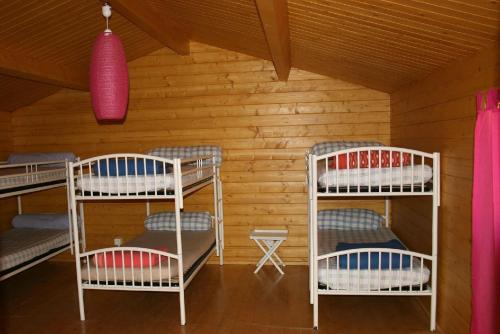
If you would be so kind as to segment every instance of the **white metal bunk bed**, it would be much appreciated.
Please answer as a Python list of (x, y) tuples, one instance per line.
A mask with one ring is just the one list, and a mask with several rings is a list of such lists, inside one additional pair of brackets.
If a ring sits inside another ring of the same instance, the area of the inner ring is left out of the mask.
[[(69, 161), (76, 161), (75, 155), (71, 153), (19, 153), (10, 155), (8, 161), (0, 162), (0, 198), (17, 196), (17, 207), (18, 215), (13, 218), (12, 222), (13, 228), (0, 234), (0, 281), (4, 280), (36, 265), (64, 251), (72, 248), (72, 226), (69, 222), (69, 198), (67, 165)], [(22, 195), (59, 187), (67, 187), (68, 212), (64, 214), (23, 214), (22, 203)]]
[[(144, 200), (147, 204), (146, 232), (122, 246), (105, 248), (88, 251), (82, 243), (82, 249), (76, 249), (76, 265), (80, 314), (81, 321), (85, 320), (83, 293), (85, 289), (179, 292), (181, 326), (186, 323), (184, 295), (184, 291), (215, 249), (221, 265), (223, 264), (223, 222), (222, 185), (220, 179), (221, 149), (216, 146), (196, 146), (192, 147), (160, 148), (152, 150), (149, 155), (135, 154), (114, 154), (94, 157), (69, 165), (70, 179), (75, 180), (70, 185), (71, 214), (75, 217), (78, 202), (83, 227), (83, 203), (88, 200), (97, 201), (122, 200)], [(214, 217), (206, 213), (183, 213), (184, 196), (210, 185), (214, 187)], [(150, 214), (149, 200), (174, 200), (175, 212)], [(74, 229), (74, 239), (78, 242), (80, 238), (78, 230)], [(210, 228), (204, 228), (207, 224), (206, 216), (210, 217), (209, 221)], [(80, 228), (82, 234), (86, 229)]]
[[(313, 306), (313, 326), (318, 328), (318, 295), (366, 295), (431, 296), (430, 330), (435, 330), (436, 324), (437, 254), (438, 246), (438, 208), (440, 204), (440, 153), (428, 153), (402, 148), (384, 146), (378, 143), (368, 142), (326, 142), (315, 145), (307, 155), (309, 206), (309, 231), (310, 301)], [(390, 199), (394, 196), (432, 196), (432, 251), (430, 255), (410, 251), (401, 243), (390, 229)], [(378, 218), (375, 212), (363, 209), (318, 210), (318, 200), (330, 198), (350, 198), (373, 197), (385, 197), (385, 215)]]

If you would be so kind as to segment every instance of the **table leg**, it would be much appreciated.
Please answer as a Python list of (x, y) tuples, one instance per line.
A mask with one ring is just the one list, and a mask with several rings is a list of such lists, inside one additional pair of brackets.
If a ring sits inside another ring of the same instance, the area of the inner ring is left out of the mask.
[(276, 241), (271, 247), (270, 249), (266, 250), (258, 240), (255, 240), (257, 244), (265, 254), (263, 258), (259, 261), (260, 265), (258, 266), (254, 272), (255, 273), (257, 273), (262, 267), (267, 260), (270, 260), (279, 272), (283, 275), (284, 273), (280, 267), (274, 260), (272, 257), (272, 255), (280, 245), (283, 241), (283, 240)]
[[(281, 266), (285, 266), (285, 264), (278, 255), (277, 252), (277, 248), (275, 252), (271, 255), (274, 256), (278, 262)], [(273, 244), (273, 241), (267, 240), (263, 240), (269, 250)]]

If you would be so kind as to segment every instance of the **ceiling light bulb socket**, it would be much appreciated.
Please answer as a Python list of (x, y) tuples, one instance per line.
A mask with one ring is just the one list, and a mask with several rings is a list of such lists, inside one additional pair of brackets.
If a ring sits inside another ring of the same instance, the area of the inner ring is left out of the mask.
[(111, 8), (107, 3), (102, 6), (102, 15), (106, 18), (112, 17), (111, 16)]

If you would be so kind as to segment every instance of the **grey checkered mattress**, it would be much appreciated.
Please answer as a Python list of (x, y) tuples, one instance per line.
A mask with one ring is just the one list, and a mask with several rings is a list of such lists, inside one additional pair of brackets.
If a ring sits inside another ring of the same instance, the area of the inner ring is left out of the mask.
[[(204, 231), (182, 231), (183, 269), (185, 274), (215, 243), (215, 238), (214, 229)], [(176, 232), (172, 231), (145, 231), (143, 234), (128, 242), (123, 246), (134, 247), (139, 247), (152, 249), (167, 248), (167, 252), (172, 253), (177, 253)], [(161, 270), (159, 265), (153, 266), (150, 271), (149, 266), (142, 270), (139, 268), (116, 268), (116, 277), (117, 281), (132, 281), (141, 282), (141, 280), (158, 282), (161, 278), (162, 282), (168, 281), (169, 272), (168, 267), (168, 259), (161, 261)], [(97, 269), (92, 258), (88, 263), (82, 263), (82, 280), (103, 281), (114, 281), (115, 277), (113, 268), (108, 268), (106, 274), (106, 269), (102, 268)], [(173, 279), (172, 282), (177, 282), (178, 270), (177, 260), (171, 258), (171, 263), (170, 272)]]
[(14, 228), (0, 234), (0, 271), (6, 270), (45, 254), (53, 250), (69, 244), (69, 237), (68, 230), (48, 229), (22, 228)]
[[(412, 267), (404, 268), (400, 274), (400, 270), (382, 269), (381, 271), (364, 269), (359, 270), (355, 269), (337, 269), (336, 261), (331, 259), (327, 270), (327, 260), (320, 260), (318, 268), (318, 279), (321, 284), (327, 285), (327, 281), (331, 289), (357, 291), (359, 281), (359, 291), (368, 291), (382, 289), (396, 288), (400, 286), (399, 282), (403, 282), (401, 286), (413, 286), (424, 284), (429, 281), (430, 271), (424, 264), (422, 271), (420, 260), (414, 259)], [(318, 252), (319, 256), (335, 252), (336, 247), (339, 242), (357, 243), (374, 242), (384, 242), (394, 239), (398, 239), (396, 235), (389, 229), (381, 226), (377, 229), (339, 230), (334, 229), (326, 230), (318, 230)]]
[(25, 168), (2, 168), (0, 171), (0, 190), (28, 186), (57, 181), (65, 181), (66, 177), (66, 168), (41, 169), (36, 172), (32, 173), (26, 173)]
[(151, 150), (146, 154), (164, 158), (171, 159), (178, 158), (182, 159), (191, 158), (195, 158), (203, 156), (213, 156), (215, 161), (216, 165), (220, 166), (222, 162), (222, 147), (215, 145), (205, 145), (201, 146), (186, 146), (164, 147), (159, 147)]

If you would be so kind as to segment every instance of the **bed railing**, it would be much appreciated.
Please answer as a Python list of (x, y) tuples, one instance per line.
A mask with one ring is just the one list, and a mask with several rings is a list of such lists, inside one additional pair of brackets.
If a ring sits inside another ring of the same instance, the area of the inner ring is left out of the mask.
[(179, 289), (178, 284), (179, 256), (168, 252), (153, 249), (137, 247), (110, 247), (81, 253), (79, 257), (80, 266), (77, 265), (77, 270), (80, 270), (82, 282), (82, 286), (87, 289), (113, 289), (113, 287), (122, 290), (139, 290), (143, 289), (152, 290), (158, 289), (163, 291), (167, 290), (178, 291)]
[[(58, 180), (65, 180), (66, 176), (65, 170), (66, 170), (66, 160), (58, 161), (37, 162), (13, 164), (1, 163), (0, 166), (0, 171), (6, 171), (11, 170), (15, 172), (4, 175), (0, 175), (0, 177), (6, 180), (0, 187), (0, 189), (7, 189), (14, 186), (35, 184), (43, 182), (48, 182)], [(9, 180), (12, 182), (7, 182)]]
[(432, 154), (409, 149), (385, 146), (377, 146), (375, 147), (361, 147), (342, 150), (318, 156), (310, 154), (307, 157), (309, 170), (315, 169), (316, 180), (311, 181), (318, 183), (318, 196), (367, 196), (367, 194), (381, 194), (385, 196), (406, 194), (421, 195), (433, 194), (433, 184), (439, 182), (439, 153)]
[(167, 159), (159, 157), (139, 154), (110, 154), (91, 158), (75, 163), (70, 163), (70, 178), (75, 179), (76, 199), (107, 199), (114, 198), (118, 199), (159, 198), (169, 198), (174, 199), (174, 193), (176, 181), (180, 184), (183, 194), (192, 192), (212, 182), (212, 178), (214, 174), (214, 160), (213, 156), (207, 156), (185, 159)]
[(317, 257), (318, 275), (318, 294), (337, 294), (390, 295), (406, 295), (410, 294), (431, 295), (431, 290), (427, 283), (431, 274), (424, 262), (432, 263), (432, 256), (405, 250), (401, 250), (389, 248), (363, 248), (334, 252)]

